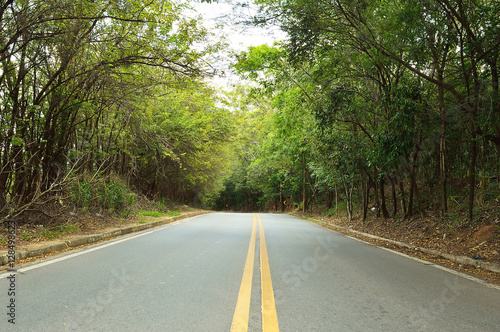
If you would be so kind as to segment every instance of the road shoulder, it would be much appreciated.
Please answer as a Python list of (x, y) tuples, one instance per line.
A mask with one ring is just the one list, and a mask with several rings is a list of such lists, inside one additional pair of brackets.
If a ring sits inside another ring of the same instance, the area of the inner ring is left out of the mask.
[(363, 241), (372, 245), (385, 248), (441, 266), (473, 276), (492, 284), (496, 285), (500, 285), (500, 264), (485, 262), (480, 260), (476, 260), (469, 257), (451, 254), (432, 249), (427, 248), (391, 239), (386, 238), (335, 224), (336, 223), (327, 222), (309, 217), (298, 215), (295, 216), (318, 225)]

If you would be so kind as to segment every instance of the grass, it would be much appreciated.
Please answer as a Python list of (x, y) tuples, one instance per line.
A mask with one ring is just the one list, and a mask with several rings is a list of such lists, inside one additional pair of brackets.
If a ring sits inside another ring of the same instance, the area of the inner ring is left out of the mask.
[(59, 231), (65, 234), (73, 234), (78, 233), (82, 230), (80, 228), (77, 224), (71, 223), (60, 226), (58, 226)]
[(177, 211), (169, 211), (168, 214), (169, 217), (172, 217), (181, 215), (181, 213)]
[(80, 233), (81, 231), (80, 227), (74, 223), (66, 223), (68, 224), (60, 225), (54, 228), (43, 228), (41, 232), (37, 234), (31, 234), (27, 231), (23, 231), (22, 235), (22, 239), (28, 241), (37, 237), (43, 240), (43, 239), (50, 240), (58, 238), (65, 235), (76, 234)]
[(140, 210), (135, 213), (139, 216), (156, 217), (156, 218), (168, 216), (169, 217), (177, 216), (181, 215), (180, 210), (170, 210), (166, 212), (167, 213), (162, 212), (147, 210)]
[(43, 228), (42, 232), (39, 235), (40, 238), (43, 239), (51, 240), (57, 238), (61, 236), (61, 233), (57, 230), (50, 230), (46, 228)]
[(31, 232), (27, 231), (28, 230), (23, 230), (20, 237), (22, 238), (20, 239), (27, 241), (31, 241), (33, 237), (32, 236)]
[(149, 211), (141, 210), (135, 213), (140, 216), (158, 217), (160, 217), (169, 216), (166, 214), (161, 212), (155, 211)]
[(322, 222), (316, 219), (311, 218), (306, 216), (301, 217), (306, 220), (311, 221), (317, 223), (322, 223)]
[(167, 211), (166, 213), (157, 211), (149, 210), (140, 210), (136, 212), (136, 215), (140, 216), (142, 218), (139, 218), (138, 224), (142, 224), (153, 221), (152, 220), (146, 217), (152, 217), (157, 218), (164, 217), (169, 216), (167, 217), (172, 217), (181, 215), (180, 211), (172, 210)]
[[(50, 227), (38, 227), (31, 229), (24, 229), (20, 228), (17, 235), (18, 239), (26, 242), (35, 241), (53, 240), (64, 236), (82, 233), (81, 225), (77, 222), (68, 222), (63, 224)], [(139, 217), (135, 220), (139, 224), (145, 224), (157, 220), (162, 217), (169, 217), (180, 216), (183, 209), (172, 206), (167, 207), (165, 204), (159, 204), (164, 207), (159, 212), (154, 206), (150, 209), (146, 209), (135, 212), (135, 215)], [(130, 223), (131, 219), (121, 218), (117, 218), (114, 222), (114, 226), (119, 227)], [(5, 246), (8, 242), (8, 238), (2, 229), (0, 233), (0, 246)], [(104, 222), (92, 221), (95, 228), (104, 229), (108, 225)], [(131, 211), (127, 209), (127, 215)], [(82, 208), (85, 212), (87, 210)]]

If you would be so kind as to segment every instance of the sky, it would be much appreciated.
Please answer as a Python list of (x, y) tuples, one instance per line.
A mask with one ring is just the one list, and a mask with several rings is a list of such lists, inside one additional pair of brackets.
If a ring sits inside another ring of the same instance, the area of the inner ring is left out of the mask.
[[(203, 3), (197, 4), (198, 12), (204, 19), (206, 27), (211, 27), (227, 35), (232, 47), (238, 50), (244, 50), (249, 46), (261, 45), (265, 43), (272, 44), (276, 38), (280, 38), (278, 29), (274, 29), (255, 27), (251, 27), (238, 24), (238, 21), (248, 19), (257, 13), (257, 6), (252, 3), (252, 1), (246, 0), (235, 1), (233, 0), (219, 0), (219, 2), (213, 3)], [(247, 7), (237, 6), (237, 4), (245, 3)], [(217, 28), (216, 26), (221, 23), (223, 27)]]
[(222, 70), (227, 74), (222, 77), (217, 77), (213, 79), (214, 84), (225, 87), (238, 83), (238, 77), (230, 73), (229, 65), (230, 61), (229, 57), (231, 50), (238, 52), (247, 50), (249, 46), (256, 46), (264, 44), (272, 45), (274, 41), (284, 39), (285, 35), (282, 31), (277, 28), (267, 27), (258, 27), (241, 24), (241, 21), (248, 19), (257, 13), (257, 8), (251, 0), (219, 0), (218, 2), (208, 3), (195, 3), (196, 14), (203, 16), (204, 25), (217, 36), (225, 35), (230, 47), (221, 54), (222, 59), (213, 65), (218, 69)]

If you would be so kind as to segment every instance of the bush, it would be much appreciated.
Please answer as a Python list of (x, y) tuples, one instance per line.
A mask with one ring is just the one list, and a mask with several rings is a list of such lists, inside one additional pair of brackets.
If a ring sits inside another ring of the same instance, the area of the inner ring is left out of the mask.
[(119, 210), (123, 208), (125, 199), (126, 191), (128, 189), (119, 183), (102, 183), (99, 188), (99, 192), (100, 204), (103, 207), (107, 209), (114, 210), (118, 209)]
[(119, 211), (131, 206), (134, 203), (136, 196), (128, 187), (125, 182), (118, 177), (113, 176), (106, 179), (98, 176), (91, 177), (89, 176), (84, 176), (76, 181), (72, 186), (70, 190), (74, 204), (79, 207), (86, 209), (91, 208), (102, 208), (113, 211)]
[[(346, 202), (343, 200), (339, 200), (338, 203), (338, 214), (341, 215), (347, 213), (345, 212), (347, 209)], [(334, 206), (328, 210), (325, 214), (325, 216), (330, 217), (336, 216), (337, 212), (335, 205), (334, 203)], [(353, 202), (353, 209), (355, 204)]]
[(78, 206), (84, 208), (89, 208), (91, 204), (93, 196), (91, 183), (84, 180), (80, 180), (71, 189), (71, 193), (73, 197), (73, 202)]

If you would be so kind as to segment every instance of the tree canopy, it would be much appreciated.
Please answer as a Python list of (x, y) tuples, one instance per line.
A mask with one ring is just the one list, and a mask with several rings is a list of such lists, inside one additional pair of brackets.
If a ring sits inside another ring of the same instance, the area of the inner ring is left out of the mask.
[(255, 0), (261, 10), (245, 24), (281, 27), (287, 38), (273, 45), (258, 45), (233, 55), (232, 69), (244, 83), (223, 92), (205, 79), (216, 74), (212, 56), (227, 46), (214, 40), (199, 18), (184, 15), (191, 2), (163, 1), (23, 1), (5, 0), (0, 3), (0, 218), (21, 214), (45, 199), (66, 194), (83, 200), (82, 178), (118, 176), (138, 194), (219, 209), (247, 210), (266, 209), (299, 209), (305, 211), (322, 206), (332, 211), (345, 210), (348, 218), (390, 217), (401, 218), (438, 213), (443, 219), (458, 211), (471, 222), (480, 217), (481, 209), (498, 205), (500, 169), (500, 97), (499, 93), (500, 5), (497, 1), (429, 0), (391, 1)]
[(20, 214), (42, 197), (61, 191), (70, 178), (87, 172), (116, 173), (128, 179), (130, 184), (150, 196), (176, 197), (178, 201), (191, 200), (206, 187), (210, 187), (216, 175), (224, 166), (225, 145), (232, 130), (232, 115), (216, 105), (219, 93), (202, 82), (203, 78), (213, 74), (205, 59), (221, 46), (207, 41), (208, 32), (198, 20), (181, 14), (187, 5), (173, 1), (1, 1), (0, 12), (0, 108), (0, 210), (3, 216)]
[(260, 152), (249, 165), (248, 176), (256, 174), (251, 168), (271, 169), (267, 165), (277, 165), (268, 175), (259, 173), (260, 179), (270, 186), (274, 183), (274, 200), (285, 188), (290, 188), (286, 195), (305, 210), (314, 202), (322, 201), (331, 206), (333, 190), (340, 195), (350, 218), (354, 214), (353, 206), (360, 206), (361, 215), (364, 220), (371, 209), (378, 216), (398, 216), (408, 218), (417, 212), (424, 215), (438, 211), (444, 219), (450, 207), (465, 214), (471, 222), (477, 214), (474, 207), (498, 195), (500, 114), (498, 84), (498, 65), (500, 45), (499, 21), (500, 5), (494, 1), (306, 1), (300, 0), (288, 1), (258, 0), (261, 10), (255, 24), (278, 24), (287, 34), (288, 38), (280, 44), (252, 47), (235, 57), (235, 69), (241, 76), (259, 83), (256, 93), (267, 97), (272, 109), (268, 130), (273, 134), (264, 136)]

